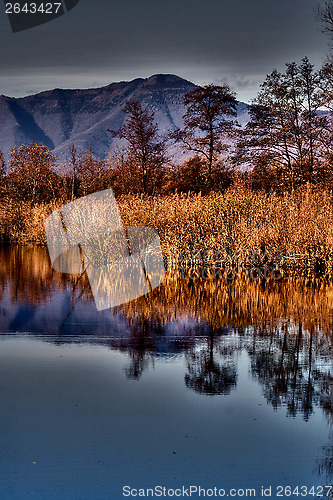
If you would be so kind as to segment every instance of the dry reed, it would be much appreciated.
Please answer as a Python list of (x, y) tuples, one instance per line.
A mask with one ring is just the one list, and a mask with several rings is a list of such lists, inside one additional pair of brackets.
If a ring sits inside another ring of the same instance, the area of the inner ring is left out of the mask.
[[(333, 266), (333, 197), (329, 191), (308, 186), (294, 192), (281, 195), (250, 191), (242, 185), (236, 185), (224, 193), (212, 193), (206, 196), (191, 194), (176, 194), (151, 198), (146, 196), (134, 195), (120, 196), (117, 201), (123, 222), (126, 226), (144, 225), (155, 228), (159, 233), (164, 255), (169, 265), (178, 264), (181, 259), (187, 265), (217, 264), (229, 269), (249, 269), (254, 266), (267, 266), (271, 268), (280, 268), (291, 272), (301, 270), (309, 275), (316, 273), (331, 275)], [(0, 233), (3, 240), (45, 245), (44, 220), (61, 202), (53, 202), (49, 204), (35, 205), (26, 202), (20, 203), (9, 200), (0, 204)]]

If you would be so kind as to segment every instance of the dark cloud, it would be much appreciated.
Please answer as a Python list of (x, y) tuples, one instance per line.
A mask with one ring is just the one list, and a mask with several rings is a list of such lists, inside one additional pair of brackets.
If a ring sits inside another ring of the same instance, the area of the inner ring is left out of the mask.
[(239, 98), (248, 99), (254, 96), (258, 85), (274, 67), (283, 68), (285, 62), (299, 60), (306, 55), (316, 64), (321, 64), (327, 50), (327, 40), (320, 32), (319, 25), (315, 18), (316, 0), (205, 0), (164, 0), (81, 0), (74, 9), (60, 18), (41, 26), (12, 35), (7, 17), (3, 14), (0, 19), (0, 43), (2, 48), (0, 56), (0, 93), (17, 96), (54, 87), (83, 87), (105, 85), (113, 81), (144, 77), (160, 72), (174, 73), (200, 84), (228, 80), (239, 93)]

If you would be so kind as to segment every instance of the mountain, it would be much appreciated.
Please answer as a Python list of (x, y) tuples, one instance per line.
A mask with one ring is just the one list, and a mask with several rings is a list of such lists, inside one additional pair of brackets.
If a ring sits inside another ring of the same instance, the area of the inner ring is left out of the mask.
[[(184, 95), (196, 86), (192, 83), (175, 75), (159, 74), (145, 79), (139, 78), (129, 82), (117, 82), (101, 88), (82, 90), (68, 90), (56, 89), (21, 98), (13, 98), (0, 95), (0, 149), (7, 159), (10, 148), (33, 142), (43, 144), (53, 151), (59, 158), (63, 159), (69, 156), (69, 148), (73, 143), (79, 152), (91, 149), (96, 156), (103, 158), (119, 143), (114, 139), (107, 129), (117, 130), (125, 121), (124, 107), (127, 100), (137, 100), (147, 109), (153, 112), (161, 134), (182, 126), (182, 117), (185, 112), (183, 101)], [(239, 118), (241, 123), (247, 120), (247, 105), (239, 102)]]

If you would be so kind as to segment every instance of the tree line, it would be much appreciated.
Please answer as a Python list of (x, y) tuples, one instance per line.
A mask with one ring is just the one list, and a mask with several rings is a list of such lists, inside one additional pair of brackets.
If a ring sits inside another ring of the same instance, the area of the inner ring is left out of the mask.
[[(144, 194), (152, 196), (156, 194), (167, 194), (177, 191), (207, 192), (213, 189), (223, 189), (232, 183), (232, 172), (234, 168), (229, 160), (220, 158), (221, 153), (226, 152), (229, 147), (227, 140), (234, 134), (237, 103), (235, 95), (227, 86), (208, 85), (204, 87), (198, 87), (185, 95), (184, 100), (187, 110), (184, 116), (184, 127), (165, 136), (160, 135), (154, 119), (154, 114), (136, 101), (128, 101), (124, 109), (126, 116), (125, 124), (118, 130), (108, 130), (113, 136), (123, 140), (125, 144), (120, 153), (112, 155), (107, 159), (95, 158), (91, 150), (79, 155), (74, 145), (69, 150), (71, 161), (66, 164), (59, 164), (57, 157), (45, 146), (33, 143), (12, 149), (9, 154), (9, 160), (6, 164), (0, 152), (0, 190), (2, 197), (8, 197), (19, 200), (28, 200), (34, 203), (48, 202), (54, 199), (71, 200), (111, 186), (116, 194)], [(181, 165), (174, 163), (168, 154), (168, 146), (178, 143), (188, 153), (188, 159)]]
[[(125, 109), (127, 119), (120, 131), (112, 131), (113, 135), (128, 140), (129, 146), (124, 151), (118, 166), (128, 189), (149, 193), (178, 190), (183, 191), (206, 192), (225, 189), (237, 179), (241, 178), (253, 189), (273, 190), (279, 192), (289, 191), (308, 183), (333, 187), (333, 138), (332, 131), (333, 93), (333, 60), (326, 62), (318, 72), (306, 57), (299, 64), (287, 62), (285, 72), (274, 70), (265, 79), (256, 98), (248, 108), (249, 120), (245, 127), (240, 127), (237, 122), (237, 102), (235, 93), (226, 85), (208, 85), (196, 88), (185, 95), (184, 100), (186, 111), (183, 117), (184, 126), (165, 137), (160, 137), (152, 115), (137, 102), (128, 103)], [(190, 156), (183, 164), (167, 166), (170, 161), (166, 154), (166, 146), (171, 141), (176, 143)]]
[[(184, 96), (185, 111), (183, 118), (183, 127), (163, 136), (159, 132), (153, 113), (137, 101), (128, 101), (124, 109), (126, 120), (119, 130), (109, 130), (113, 137), (121, 139), (124, 146), (117, 154), (113, 152), (108, 159), (95, 158), (91, 150), (79, 155), (73, 145), (70, 149), (70, 162), (61, 165), (55, 155), (44, 146), (33, 143), (12, 149), (7, 164), (0, 151), (0, 196), (20, 200), (29, 200), (35, 203), (48, 202), (53, 199), (70, 200), (111, 186), (116, 194), (168, 194), (176, 191), (181, 192), (207, 193), (213, 190), (222, 191), (240, 179), (252, 189), (279, 192), (291, 191), (307, 183), (333, 188), (333, 58), (329, 59), (320, 70), (316, 70), (306, 56), (299, 65), (294, 62), (287, 63), (284, 72), (273, 70), (261, 85), (257, 96), (248, 108), (249, 120), (245, 127), (240, 127), (237, 122), (237, 104), (236, 95), (227, 84), (198, 86)], [(325, 1), (319, 13), (323, 28), (329, 34), (333, 33), (333, 1)], [(170, 145), (175, 145), (186, 154), (187, 159), (180, 164), (168, 154)]]

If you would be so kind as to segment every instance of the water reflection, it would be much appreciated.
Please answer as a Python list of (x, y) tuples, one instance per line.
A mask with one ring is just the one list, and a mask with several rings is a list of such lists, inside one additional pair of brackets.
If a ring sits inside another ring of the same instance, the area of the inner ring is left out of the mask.
[(300, 411), (307, 420), (316, 403), (331, 411), (332, 403), (330, 398), (332, 383), (330, 368), (332, 359), (333, 299), (333, 284), (320, 280), (248, 281), (239, 279), (226, 284), (221, 280), (184, 280), (178, 272), (170, 271), (161, 286), (150, 294), (117, 308), (102, 312), (97, 312), (86, 275), (72, 276), (53, 271), (46, 249), (12, 245), (0, 247), (0, 329), (2, 333), (18, 332), (33, 333), (49, 337), (58, 342), (81, 335), (80, 341), (86, 340), (106, 343), (111, 347), (128, 353), (131, 361), (126, 372), (130, 378), (139, 378), (155, 356), (185, 353), (187, 362), (186, 385), (199, 393), (216, 394), (227, 394), (236, 386), (235, 355), (245, 348), (251, 357), (251, 372), (264, 388), (265, 396), (273, 407), (286, 406), (291, 417)]
[(267, 400), (273, 407), (286, 406), (289, 416), (295, 416), (299, 412), (306, 421), (313, 412), (313, 403), (318, 403), (321, 389), (315, 390), (315, 384), (322, 378), (323, 374), (313, 366), (314, 356), (314, 337), (312, 328), (309, 332), (303, 332), (301, 322), (297, 329), (292, 331), (285, 325), (269, 334), (255, 334), (253, 338), (253, 344), (250, 349), (252, 374), (257, 377), (264, 389), (264, 393)]
[[(86, 277), (65, 275), (52, 270), (46, 250), (34, 247), (4, 246), (0, 248), (0, 331), (5, 334), (22, 332), (40, 336), (49, 342), (60, 345), (72, 342), (102, 344), (113, 350), (127, 354), (127, 364), (124, 370), (126, 379), (137, 380), (159, 359), (184, 358), (183, 387), (195, 394), (213, 396), (230, 396), (237, 390), (240, 355), (246, 353), (249, 358), (251, 379), (259, 384), (267, 404), (276, 411), (283, 408), (286, 416), (294, 419), (299, 416), (307, 423), (319, 408), (330, 427), (333, 421), (333, 375), (332, 370), (333, 284), (320, 280), (247, 281), (239, 279), (229, 283), (218, 280), (183, 280), (175, 270), (168, 272), (163, 284), (149, 295), (108, 311), (97, 312)], [(333, 430), (330, 440), (322, 451), (317, 468), (320, 475), (333, 476)]]
[(201, 394), (213, 395), (230, 394), (231, 390), (236, 387), (237, 379), (237, 374), (236, 363), (233, 357), (235, 350), (221, 339), (219, 334), (211, 329), (208, 338), (196, 344), (186, 352), (187, 364), (187, 372), (185, 375), (185, 381), (186, 387), (190, 388)]

